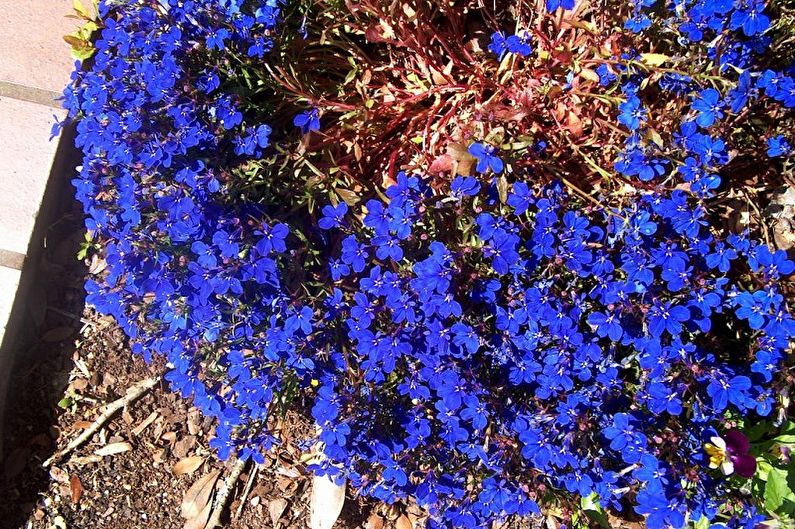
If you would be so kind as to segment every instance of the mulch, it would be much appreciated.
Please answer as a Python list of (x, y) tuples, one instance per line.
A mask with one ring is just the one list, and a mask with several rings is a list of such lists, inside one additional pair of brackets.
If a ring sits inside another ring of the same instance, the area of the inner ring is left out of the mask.
[[(49, 244), (40, 263), (37, 284), (29, 301), (38, 333), (24, 348), (13, 371), (5, 420), (0, 486), (0, 527), (12, 529), (91, 529), (190, 528), (190, 522), (181, 516), (182, 503), (192, 485), (214, 471), (221, 472), (217, 486), (230, 471), (231, 463), (218, 461), (208, 446), (215, 425), (211, 419), (202, 417), (191, 403), (170, 392), (162, 382), (118, 413), (80, 447), (47, 469), (41, 463), (63, 448), (94, 421), (103, 406), (124, 396), (130, 387), (165, 370), (161, 362), (149, 365), (129, 351), (126, 339), (114, 321), (84, 306), (83, 284), (88, 270), (103, 266), (97, 259), (87, 266), (75, 258), (83, 237), (79, 210), (66, 212), (48, 233)], [(294, 446), (289, 443), (275, 451), (258, 470), (249, 462), (232, 489), (221, 523), (232, 529), (274, 528), (287, 529), (308, 526), (311, 481)], [(414, 520), (418, 513), (348, 498), (335, 528), (380, 529), (403, 525), (408, 513)], [(305, 437), (308, 425), (298, 417), (288, 416), (282, 422), (285, 437)]]

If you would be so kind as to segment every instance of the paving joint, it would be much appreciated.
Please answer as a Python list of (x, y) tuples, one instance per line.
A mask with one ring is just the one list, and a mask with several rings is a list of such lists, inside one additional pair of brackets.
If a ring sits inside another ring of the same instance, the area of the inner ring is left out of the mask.
[(61, 109), (62, 106), (59, 100), (63, 95), (55, 91), (38, 88), (7, 81), (0, 80), (0, 97), (4, 97), (44, 105), (56, 109)]
[(0, 267), (9, 268), (15, 270), (22, 270), (25, 264), (26, 259), (26, 255), (16, 252), (0, 248)]

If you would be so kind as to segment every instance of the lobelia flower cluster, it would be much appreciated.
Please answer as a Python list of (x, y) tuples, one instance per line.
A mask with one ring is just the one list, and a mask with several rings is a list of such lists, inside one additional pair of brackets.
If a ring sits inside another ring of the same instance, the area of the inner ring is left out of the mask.
[[(665, 31), (677, 37), (672, 46), (679, 56), (664, 58), (682, 63), (685, 59), (702, 58), (706, 60), (703, 70), (694, 76), (672, 70), (657, 78), (658, 93), (689, 100), (690, 104), (683, 104), (679, 130), (672, 129), (671, 145), (661, 142), (648, 134), (651, 110), (643, 101), (650, 78), (634, 63), (618, 66), (623, 78), (607, 80), (605, 84), (617, 83), (625, 99), (620, 106), (619, 122), (629, 130), (624, 149), (614, 167), (619, 173), (645, 182), (662, 180), (673, 172), (697, 195), (704, 198), (712, 197), (721, 185), (720, 171), (730, 160), (725, 134), (729, 134), (740, 121), (739, 116), (748, 114), (755, 106), (769, 105), (786, 109), (795, 108), (795, 79), (792, 75), (792, 64), (783, 72), (757, 66), (769, 50), (771, 38), (765, 34), (771, 24), (764, 0), (715, 0), (667, 3), (665, 11), (654, 11), (655, 1), (642, 0), (635, 3), (634, 16), (625, 23), (632, 32)], [(788, 154), (791, 147), (784, 136), (767, 133), (768, 153), (771, 158)], [(710, 77), (708, 69), (714, 66), (722, 75)], [(787, 132), (789, 122), (784, 122), (782, 130)], [(633, 52), (624, 57), (633, 58)]]
[[(681, 121), (662, 142), (650, 140), (654, 113), (647, 99), (648, 73), (634, 52), (605, 62), (597, 71), (601, 89), (624, 94), (615, 119), (629, 134), (614, 169), (640, 188), (679, 175), (690, 188), (668, 191), (663, 185), (596, 207), (560, 183), (534, 184), (532, 173), (514, 171), (496, 146), (479, 137), (469, 145), (476, 173), (433, 188), (422, 175), (400, 173), (395, 184), (360, 206), (324, 202), (320, 219), (297, 219), (278, 204), (261, 204), (238, 192), (230, 169), (270, 149), (273, 131), (266, 115), (244, 110), (235, 92), (223, 90), (236, 54), (267, 59), (287, 4), (274, 0), (100, 2), (103, 27), (90, 68), (77, 71), (64, 99), (85, 157), (75, 188), (87, 214), (86, 227), (101, 247), (108, 271), (87, 283), (88, 303), (119, 321), (136, 353), (167, 359), (171, 387), (218, 421), (213, 447), (223, 459), (233, 454), (258, 461), (278, 442), (268, 420), (290, 408), (311, 415), (319, 430), (313, 439), (326, 458), (313, 471), (345, 478), (358, 492), (390, 503), (411, 497), (431, 512), (430, 527), (482, 527), (511, 515), (537, 515), (551, 498), (595, 498), (602, 507), (644, 514), (649, 528), (683, 527), (690, 521), (722, 519), (731, 528), (756, 524), (755, 505), (716, 467), (719, 453), (703, 449), (729, 429), (726, 418), (767, 416), (773, 410), (775, 379), (795, 332), (795, 324), (778, 285), (795, 267), (784, 255), (743, 235), (720, 236), (710, 228), (706, 201), (721, 184), (719, 169), (728, 162), (728, 139), (717, 136), (722, 123), (762, 97), (792, 108), (792, 79), (787, 74), (753, 70), (754, 58), (763, 52), (767, 17), (761, 2), (677, 2), (666, 19), (648, 2), (638, 2), (626, 27), (638, 32), (659, 24), (679, 33), (682, 47), (704, 43), (703, 56), (716, 61), (726, 74), (719, 91), (708, 80), (671, 72), (655, 77), (658, 87), (680, 103)], [(497, 32), (491, 37), (490, 54), (532, 59), (531, 32)], [(317, 109), (296, 114), (292, 126), (311, 136), (322, 128)], [(790, 155), (785, 137), (771, 135), (766, 146), (776, 157)], [(547, 1), (549, 11), (575, 9), (576, 1)], [(726, 38), (719, 51), (711, 44), (716, 33)], [(535, 144), (527, 155), (543, 157), (543, 145)], [(312, 265), (307, 254), (319, 255), (321, 266)]]

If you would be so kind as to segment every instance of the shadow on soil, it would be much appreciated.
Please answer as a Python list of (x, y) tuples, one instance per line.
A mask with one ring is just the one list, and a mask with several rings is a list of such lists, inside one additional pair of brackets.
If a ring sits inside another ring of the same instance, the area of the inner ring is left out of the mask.
[(50, 476), (40, 464), (52, 454), (55, 444), (58, 406), (73, 365), (74, 340), (81, 328), (84, 303), (83, 283), (88, 269), (76, 257), (83, 238), (83, 214), (75, 200), (71, 180), (80, 157), (73, 146), (74, 130), (66, 130), (61, 137), (47, 188), (23, 270), (19, 290), (6, 335), (2, 353), (13, 368), (7, 376), (8, 390), (5, 401), (2, 434), (2, 464), (0, 471), (0, 528), (22, 528), (30, 516), (40, 493), (47, 490)]

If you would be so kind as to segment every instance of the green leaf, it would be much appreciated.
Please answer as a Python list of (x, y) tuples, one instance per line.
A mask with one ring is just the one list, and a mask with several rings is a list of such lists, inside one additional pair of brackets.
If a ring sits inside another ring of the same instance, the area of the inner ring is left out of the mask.
[(776, 468), (772, 468), (768, 474), (768, 478), (764, 493), (765, 507), (770, 512), (774, 512), (780, 508), (784, 503), (784, 499), (788, 492), (792, 494), (787, 485), (786, 473), (780, 469)]
[(76, 59), (83, 61), (93, 56), (96, 51), (96, 48), (87, 48), (83, 49), (73, 49), (70, 54)]
[(763, 459), (759, 459), (757, 463), (757, 477), (763, 481), (767, 481), (769, 473), (773, 468), (771, 464), (767, 461)]
[(598, 494), (592, 492), (590, 495), (581, 499), (581, 507), (583, 511), (590, 520), (602, 527), (609, 529), (610, 527), (606, 514), (600, 503)]
[(769, 421), (762, 421), (755, 424), (745, 431), (749, 441), (754, 442), (760, 439), (773, 428)]
[(71, 406), (73, 402), (71, 398), (67, 397), (66, 397), (62, 399), (57, 403), (57, 406), (63, 409), (67, 409)]
[(94, 32), (100, 28), (96, 23), (92, 21), (88, 21), (79, 29), (80, 33), (85, 39), (89, 39)]
[(711, 525), (712, 525), (710, 520), (706, 517), (702, 516), (699, 520), (694, 523), (694, 529), (709, 529)]
[(795, 445), (795, 434), (784, 434), (774, 438), (774, 441), (779, 444), (790, 445)]
[(355, 69), (350, 70), (346, 76), (343, 82), (343, 86), (348, 84), (354, 79), (358, 72), (358, 68), (353, 68)]
[(650, 129), (648, 133), (648, 138), (658, 146), (662, 148), (664, 144), (661, 136), (656, 130)]

